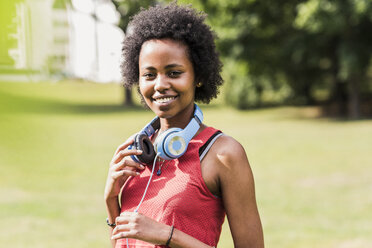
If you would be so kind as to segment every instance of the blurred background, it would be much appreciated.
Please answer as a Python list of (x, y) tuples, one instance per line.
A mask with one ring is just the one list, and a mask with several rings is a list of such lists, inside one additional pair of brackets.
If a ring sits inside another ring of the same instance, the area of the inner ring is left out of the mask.
[[(191, 4), (195, 8), (208, 14), (207, 21), (218, 35), (217, 46), (224, 64), (223, 73), (225, 83), (218, 98), (208, 105), (202, 105), (207, 125), (213, 126), (236, 138), (246, 149), (256, 180), (257, 199), (262, 219), (267, 247), (372, 247), (372, 155), (372, 2), (368, 0), (300, 0), (275, 1), (271, 0), (204, 0), (182, 1), (178, 4)], [(108, 164), (116, 147), (129, 136), (142, 128), (152, 117), (152, 113), (142, 107), (136, 89), (124, 89), (121, 85), (120, 67), (122, 42), (125, 38), (130, 17), (143, 7), (170, 2), (146, 0), (0, 0), (0, 247), (109, 247), (103, 193)], [(220, 247), (233, 247), (226, 220), (221, 238)]]

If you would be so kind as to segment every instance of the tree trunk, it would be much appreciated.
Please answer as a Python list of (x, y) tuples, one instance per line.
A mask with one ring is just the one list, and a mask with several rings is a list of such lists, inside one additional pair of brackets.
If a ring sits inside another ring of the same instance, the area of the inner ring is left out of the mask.
[(355, 120), (360, 118), (360, 100), (359, 81), (360, 77), (354, 76), (349, 79), (348, 90), (348, 117)]
[(347, 83), (339, 77), (339, 72), (340, 66), (339, 59), (337, 51), (339, 47), (339, 41), (338, 37), (335, 37), (332, 42), (332, 46), (330, 46), (331, 52), (330, 56), (332, 63), (331, 71), (333, 78), (333, 87), (331, 88), (330, 105), (330, 115), (335, 116), (341, 117), (342, 116), (346, 116), (348, 111), (347, 107), (348, 97)]
[(347, 96), (346, 82), (342, 81), (335, 76), (335, 83), (332, 92), (331, 101), (331, 105), (333, 105), (332, 111), (331, 115), (340, 116), (346, 116), (348, 111), (347, 108), (348, 94)]
[(312, 83), (309, 81), (310, 82), (305, 81), (304, 84), (303, 90), (303, 94), (305, 98), (305, 105), (310, 106), (315, 104), (315, 100), (311, 93), (311, 87)]
[(133, 106), (132, 92), (131, 88), (128, 88), (124, 87), (124, 95), (125, 97), (123, 103), (126, 106)]

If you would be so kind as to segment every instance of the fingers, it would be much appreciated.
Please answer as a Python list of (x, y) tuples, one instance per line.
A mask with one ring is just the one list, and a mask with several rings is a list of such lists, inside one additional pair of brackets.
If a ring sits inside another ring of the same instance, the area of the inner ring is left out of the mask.
[(115, 239), (130, 238), (135, 236), (137, 232), (135, 228), (138, 215), (140, 214), (133, 212), (124, 212), (119, 216), (115, 219), (116, 227), (112, 230), (112, 235), (111, 239)]
[(110, 176), (115, 180), (121, 177), (122, 176), (137, 176), (141, 173), (135, 171), (129, 170), (120, 170), (122, 171), (115, 172)]
[(129, 138), (123, 143), (119, 146), (115, 152), (115, 155), (119, 152), (125, 149), (134, 142), (134, 136), (136, 135), (133, 135)]
[(116, 221), (121, 222), (135, 221), (141, 214), (137, 213), (139, 212), (133, 212), (125, 211), (121, 213), (120, 216), (116, 217)]
[(115, 228), (113, 229), (112, 234), (113, 235), (115, 235), (120, 232), (127, 232), (131, 230), (129, 229), (131, 229), (129, 224), (127, 223), (129, 222), (124, 222), (121, 224), (117, 224)]
[[(138, 163), (133, 161), (133, 160), (126, 158), (128, 157), (123, 157), (120, 161), (120, 162), (112, 164), (110, 170), (114, 172), (114, 171), (118, 171), (123, 169), (126, 167), (132, 167), (130, 168), (142, 170), (146, 167)], [(136, 152), (136, 156), (137, 155), (141, 154), (141, 152)]]
[(119, 233), (115, 234), (113, 232), (113, 234), (111, 238), (113, 240), (121, 239), (126, 238), (130, 238), (132, 236), (130, 231), (116, 231)]
[(113, 240), (121, 239), (126, 238), (133, 238), (137, 236), (137, 232), (134, 230), (131, 230), (127, 231), (118, 231), (118, 233), (113, 235), (111, 238)]
[(142, 165), (126, 158), (123, 158), (119, 163), (115, 164), (110, 168), (110, 172), (109, 174), (111, 175), (112, 179), (116, 180), (122, 176), (136, 176), (140, 174), (140, 173), (136, 171), (136, 169), (143, 170), (146, 168)]
[(113, 157), (112, 162), (114, 163), (118, 163), (123, 158), (127, 156), (136, 155), (140, 155), (144, 152), (141, 150), (136, 150), (132, 149), (134, 150), (123, 150), (119, 152)]
[[(117, 225), (117, 227), (121, 225), (127, 225), (132, 224), (138, 222), (140, 217), (140, 214), (136, 212), (129, 212), (125, 211), (120, 214), (120, 216), (116, 217), (115, 222)], [(127, 227), (129, 226), (125, 226)]]

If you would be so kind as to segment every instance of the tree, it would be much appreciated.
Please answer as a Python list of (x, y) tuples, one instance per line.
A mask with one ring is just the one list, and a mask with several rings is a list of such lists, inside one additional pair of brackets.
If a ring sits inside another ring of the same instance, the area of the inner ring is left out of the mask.
[(320, 99), (315, 92), (320, 89), (326, 93), (324, 99), (330, 103), (337, 104), (340, 114), (346, 114), (351, 118), (358, 118), (360, 114), (360, 94), (364, 92), (370, 93), (371, 89), (367, 74), (371, 59), (372, 49), (372, 14), (372, 2), (367, 0), (282, 0), (278, 1), (264, 0), (238, 0), (234, 1), (222, 0), (194, 0), (195, 6), (201, 6), (209, 15), (208, 19), (219, 36), (218, 47), (225, 60), (225, 74), (229, 80), (227, 95), (228, 99), (238, 107), (243, 108), (260, 106), (267, 91), (273, 91), (280, 92), (288, 100), (295, 104), (313, 104)]
[(17, 38), (14, 36), (17, 36), (17, 27), (15, 22), (16, 12), (16, 4), (20, 2), (19, 0), (13, 1), (9, 0), (5, 0), (0, 2), (0, 71), (4, 69), (8, 69), (14, 66), (14, 60), (10, 54), (9, 55), (9, 50), (13, 48), (17, 47)]
[(363, 88), (368, 88), (368, 79), (367, 72), (370, 67), (372, 48), (372, 35), (370, 31), (372, 28), (372, 1), (346, 0), (331, 1), (311, 0), (299, 5), (299, 17), (295, 23), (298, 28), (318, 39), (322, 40), (322, 47), (327, 49), (323, 58), (329, 61), (329, 68), (323, 70), (323, 74), (328, 73), (332, 75), (333, 80), (330, 95), (330, 101), (336, 102), (340, 110), (346, 109), (349, 117), (355, 119), (360, 118), (360, 98)]
[[(120, 14), (121, 18), (120, 19), (119, 26), (123, 31), (125, 35), (127, 32), (128, 26), (131, 16), (132, 16), (138, 12), (141, 8), (147, 8), (152, 5), (156, 4), (157, 1), (153, 0), (140, 0), (142, 1), (134, 0), (111, 0)], [(128, 88), (124, 88), (125, 100), (124, 105), (130, 106), (133, 105), (132, 95), (132, 91)]]

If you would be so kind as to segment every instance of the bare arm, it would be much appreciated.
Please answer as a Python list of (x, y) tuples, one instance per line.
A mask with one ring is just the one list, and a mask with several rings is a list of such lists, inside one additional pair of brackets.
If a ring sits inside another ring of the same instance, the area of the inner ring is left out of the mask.
[(257, 207), (256, 201), (253, 175), (244, 149), (239, 143), (232, 138), (224, 135), (216, 144), (216, 150), (218, 162), (218, 172), (222, 196), (227, 215), (228, 220), (234, 243), (234, 247), (239, 248), (247, 247), (254, 248), (263, 248), (264, 244), (263, 233), (260, 219)]
[[(130, 150), (125, 150), (133, 141), (132, 137), (118, 147), (110, 163), (110, 166), (106, 183), (104, 196), (106, 207), (108, 219), (109, 223), (115, 223), (115, 219), (120, 215), (120, 207), (118, 197), (121, 189), (125, 182), (130, 176), (135, 176), (139, 174), (134, 170), (139, 169), (144, 169), (139, 164), (132, 161), (129, 156), (134, 154), (138, 155), (142, 153), (142, 151)], [(109, 227), (109, 232), (110, 238), (112, 235), (113, 227)], [(116, 243), (116, 240), (111, 240), (112, 247), (115, 247)]]
[[(108, 219), (109, 223), (115, 223), (115, 221), (116, 217), (120, 215), (120, 208), (119, 203), (117, 198), (109, 200), (111, 199), (106, 200), (106, 207)], [(110, 227), (109, 225), (109, 235), (111, 238), (114, 227)], [(116, 246), (116, 240), (110, 239), (111, 240), (111, 244), (113, 248)]]
[[(142, 240), (146, 242), (158, 245), (165, 245), (167, 242), (170, 235), (171, 230), (171, 226), (158, 222), (139, 213), (133, 212), (123, 212), (120, 216), (116, 218), (117, 225), (113, 231), (113, 236), (111, 237), (115, 240), (125, 238), (130, 238)], [(211, 246), (207, 245), (191, 236), (177, 229), (174, 229), (172, 237), (170, 241), (169, 246), (173, 248), (211, 248)]]

